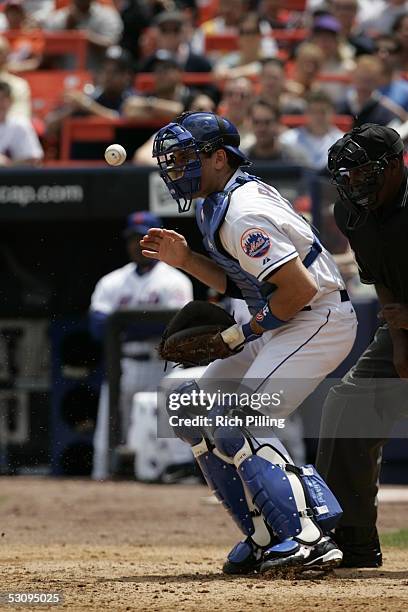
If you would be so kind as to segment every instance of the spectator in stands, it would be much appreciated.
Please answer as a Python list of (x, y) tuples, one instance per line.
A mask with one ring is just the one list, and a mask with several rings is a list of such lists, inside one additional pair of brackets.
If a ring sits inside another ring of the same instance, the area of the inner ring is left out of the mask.
[[(217, 16), (204, 22), (196, 31), (192, 41), (192, 45), (195, 50), (200, 53), (204, 53), (205, 49), (205, 36), (215, 34), (233, 34), (238, 35), (240, 24), (248, 11), (251, 4), (248, 0), (219, 0), (218, 11)], [(271, 36), (272, 29), (266, 19), (261, 19), (260, 26), (262, 37), (261, 44), (263, 57), (268, 57), (276, 54), (276, 45)], [(223, 56), (222, 52), (211, 51), (211, 57), (214, 61)]]
[(260, 97), (274, 106), (277, 106), (281, 114), (296, 114), (303, 113), (305, 105), (305, 100), (303, 96), (303, 88), (296, 83), (286, 79), (285, 66), (283, 62), (278, 58), (266, 58), (261, 63), (261, 71), (259, 76), (260, 92)]
[(322, 69), (324, 62), (324, 54), (320, 47), (313, 43), (306, 41), (298, 46), (295, 52), (295, 56), (292, 70), (289, 73), (291, 85), (297, 84), (300, 93), (304, 95), (311, 91), (312, 87), (316, 84), (316, 81)]
[(365, 19), (360, 22), (360, 26), (362, 31), (369, 36), (374, 37), (379, 34), (391, 34), (394, 30), (394, 25), (408, 9), (408, 2), (405, 0), (384, 0), (382, 9), (377, 13), (372, 13)]
[(354, 67), (353, 57), (354, 53), (349, 46), (343, 44), (340, 34), (341, 28), (340, 23), (331, 15), (326, 14), (315, 19), (312, 26), (312, 34), (309, 40), (319, 47), (323, 53), (324, 59), (322, 70), (332, 74), (344, 74)]
[(399, 66), (402, 71), (408, 71), (408, 11), (405, 12), (397, 18), (392, 28), (392, 33), (399, 42), (401, 46), (399, 54)]
[(26, 10), (28, 15), (40, 25), (44, 24), (49, 14), (54, 10), (55, 6), (55, 0), (24, 0), (24, 6)]
[[(202, 55), (192, 52), (187, 40), (186, 41), (187, 26), (186, 19), (182, 13), (177, 11), (166, 11), (161, 13), (155, 18), (154, 23), (157, 29), (157, 36), (156, 47), (159, 51), (164, 50), (175, 56), (183, 71), (190, 72), (209, 72), (213, 69), (207, 58)], [(151, 72), (156, 56), (155, 52), (140, 63), (139, 68), (141, 72)]]
[(241, 138), (241, 147), (248, 148), (254, 143), (254, 137), (248, 121), (249, 117), (249, 110), (254, 98), (254, 87), (250, 80), (240, 76), (239, 78), (226, 81), (219, 106), (217, 111), (220, 115), (225, 116), (232, 121), (239, 131)]
[(305, 98), (316, 86), (318, 76), (324, 64), (324, 55), (322, 50), (315, 44), (306, 41), (300, 44), (296, 50), (295, 55), (295, 59), (291, 73), (286, 85), (286, 89), (296, 101), (296, 105), (293, 112), (301, 113), (304, 111), (306, 104)]
[(404, 79), (400, 77), (399, 64), (399, 57), (401, 46), (395, 37), (388, 35), (382, 35), (375, 39), (375, 49), (376, 55), (382, 63), (383, 69), (383, 75), (381, 85), (378, 89), (379, 92), (391, 100), (397, 105), (408, 112), (408, 82)]
[(87, 93), (82, 90), (67, 90), (64, 94), (64, 104), (59, 108), (51, 112), (46, 118), (47, 134), (51, 135), (58, 132), (64, 119), (70, 116), (92, 115), (109, 119), (118, 118), (122, 113), (124, 104), (127, 99), (135, 94), (132, 84), (133, 73), (131, 66), (132, 62), (130, 54), (116, 45), (106, 51), (104, 62), (101, 69), (96, 75), (95, 80), (96, 86), (92, 92)]
[[(238, 50), (230, 53), (224, 54), (214, 65), (214, 70), (215, 76), (222, 77), (237, 78), (241, 76), (250, 76), (259, 74), (261, 71), (261, 64), (260, 60), (265, 56), (262, 47), (262, 42), (261, 21), (259, 17), (256, 13), (250, 12), (243, 17), (239, 25)], [(272, 54), (276, 56), (277, 50), (276, 44)]]
[[(369, 18), (374, 19), (381, 13), (384, 7), (384, 0), (358, 0), (358, 10), (356, 19), (359, 30), (361, 30), (360, 25)], [(327, 12), (330, 5), (330, 0), (325, 1), (323, 0), (306, 0), (306, 10), (307, 16), (315, 15), (319, 12)]]
[(126, 118), (139, 119), (161, 119), (164, 121), (168, 121), (182, 112), (186, 101), (191, 92), (183, 83), (183, 70), (176, 57), (167, 51), (159, 50), (152, 61), (151, 66), (154, 77), (154, 89), (146, 95), (141, 96), (137, 95), (130, 97), (126, 100), (123, 111)]
[(333, 143), (343, 136), (343, 133), (334, 125), (335, 107), (330, 97), (326, 92), (317, 90), (309, 94), (307, 99), (306, 116), (306, 125), (289, 130), (282, 134), (281, 141), (284, 144), (289, 145), (296, 149), (306, 157), (307, 161), (306, 166), (318, 171), (322, 171), (326, 168), (327, 162), (327, 151)]
[(360, 125), (366, 123), (377, 123), (381, 125), (398, 125), (401, 121), (401, 116), (399, 115), (401, 108), (396, 105), (389, 99), (379, 93), (378, 89), (381, 85), (381, 81), (383, 77), (383, 65), (380, 59), (374, 56), (360, 56), (357, 60), (356, 67), (352, 74), (352, 83), (344, 98), (337, 106), (338, 113), (351, 115), (354, 119), (354, 125)]
[(374, 42), (371, 38), (361, 33), (356, 21), (359, 5), (359, 0), (330, 0), (329, 6), (332, 13), (340, 25), (340, 35), (342, 39), (342, 43), (344, 47), (349, 48), (353, 56), (373, 53), (374, 49)]
[(24, 117), (30, 120), (31, 116), (31, 95), (30, 88), (26, 80), (8, 72), (8, 58), (10, 51), (10, 47), (8, 42), (5, 38), (0, 36), (0, 80), (7, 83), (10, 87), (11, 91), (12, 102), (8, 117)]
[(87, 38), (91, 46), (88, 58), (88, 69), (96, 69), (100, 67), (103, 60), (104, 53), (108, 47), (118, 44), (123, 28), (122, 22), (116, 9), (93, 0), (71, 0), (69, 6), (55, 11), (50, 14), (45, 24), (45, 28), (52, 31), (69, 30), (80, 30), (86, 33)]
[(254, 101), (249, 110), (250, 124), (254, 134), (255, 140), (254, 144), (245, 151), (248, 157), (253, 161), (259, 161), (272, 162), (289, 165), (306, 165), (308, 159), (305, 155), (290, 144), (286, 144), (280, 141), (280, 137), (285, 129), (280, 120), (280, 112), (277, 107), (266, 101), (261, 98)]
[(285, 87), (285, 72), (284, 63), (278, 58), (268, 58), (261, 61), (261, 70), (259, 76), (260, 94), (263, 99), (278, 107), (283, 113), (283, 99)]
[[(203, 112), (207, 111), (211, 112), (215, 112), (216, 108), (215, 102), (206, 94), (199, 92), (193, 92), (187, 100), (183, 111), (188, 111)], [(138, 165), (157, 166), (156, 159), (152, 157), (152, 148), (155, 135), (154, 133), (148, 140), (135, 151), (133, 159), (133, 164)]]
[(12, 106), (12, 93), (10, 85), (6, 82), (0, 80), (0, 166), (4, 167), (9, 166), (34, 165), (41, 161), (43, 157), (43, 151), (36, 134), (30, 122), (24, 118), (15, 118), (11, 117), (9, 112)]
[(36, 29), (34, 32), (35, 23), (28, 15), (24, 5), (23, 0), (8, 0), (5, 5), (4, 14), (6, 21), (5, 30), (20, 31), (21, 35), (15, 38), (10, 41), (10, 52), (8, 56), (8, 67), (11, 72), (19, 72), (38, 69), (41, 64), (45, 41), (42, 33)]

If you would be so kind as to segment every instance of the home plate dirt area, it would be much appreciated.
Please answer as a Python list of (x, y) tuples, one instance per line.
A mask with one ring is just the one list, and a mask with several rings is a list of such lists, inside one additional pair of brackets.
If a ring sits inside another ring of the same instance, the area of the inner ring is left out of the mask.
[[(94, 483), (88, 480), (70, 480), (33, 477), (1, 477), (0, 482), (0, 590), (2, 597), (1, 610), (41, 609), (103, 611), (230, 611), (245, 612), (249, 610), (304, 611), (316, 609), (326, 611), (400, 611), (408, 609), (408, 488), (383, 488), (380, 495), (379, 524), (383, 540), (384, 566), (378, 569), (339, 570), (323, 576), (305, 574), (284, 578), (258, 577), (230, 578), (223, 576), (220, 569), (226, 554), (240, 537), (237, 529), (219, 504), (209, 503), (208, 490), (201, 485), (165, 486), (123, 482)], [(5, 602), (5, 593), (57, 593), (64, 598), (62, 603), (19, 606)]]

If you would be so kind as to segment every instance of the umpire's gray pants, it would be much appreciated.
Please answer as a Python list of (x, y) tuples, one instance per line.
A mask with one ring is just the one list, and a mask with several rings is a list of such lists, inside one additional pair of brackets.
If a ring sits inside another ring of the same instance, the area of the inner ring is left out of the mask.
[(387, 441), (391, 428), (397, 419), (408, 416), (408, 380), (399, 379), (393, 363), (393, 350), (391, 337), (387, 326), (383, 326), (378, 329), (374, 339), (353, 368), (346, 374), (341, 383), (331, 389), (324, 404), (322, 418), (316, 466), (335, 494), (343, 509), (342, 526), (375, 526), (377, 515), (377, 506), (376, 502), (383, 444)]

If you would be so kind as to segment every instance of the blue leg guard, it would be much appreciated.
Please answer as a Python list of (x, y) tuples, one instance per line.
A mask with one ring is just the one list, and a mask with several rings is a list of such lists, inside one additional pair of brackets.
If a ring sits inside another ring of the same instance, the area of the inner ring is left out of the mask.
[[(202, 440), (204, 433), (203, 429), (193, 426), (179, 425), (173, 428), (175, 435), (183, 441), (192, 446), (199, 443)], [(174, 391), (174, 393), (184, 394), (189, 393), (192, 391), (199, 391), (199, 387), (195, 381), (186, 381), (179, 385)], [(173, 413), (167, 405), (167, 412), (170, 417)], [(188, 416), (188, 411), (185, 409), (186, 416)]]
[(214, 441), (217, 448), (223, 454), (232, 459), (245, 488), (250, 494), (253, 502), (263, 516), (267, 524), (271, 527), (278, 538), (282, 541), (293, 538), (302, 543), (313, 545), (321, 539), (322, 533), (315, 520), (307, 502), (302, 482), (300, 476), (293, 471), (286, 471), (286, 458), (270, 445), (264, 445), (254, 451), (242, 431), (236, 427), (219, 427), (214, 433)]
[(262, 546), (268, 545), (271, 540), (270, 534), (262, 522), (264, 529), (259, 525), (257, 530), (254, 520), (256, 514), (254, 506), (249, 507), (246, 494), (241, 480), (234, 465), (225, 461), (209, 449), (207, 440), (203, 439), (200, 443), (191, 448), (210, 489), (222, 503), (224, 507), (229, 513), (241, 531), (248, 536), (256, 537), (257, 543)]
[[(208, 440), (208, 433), (197, 427), (187, 427), (179, 426), (173, 430), (179, 438), (191, 445), (192, 451), (210, 489), (222, 503), (237, 525), (241, 532), (252, 539), (256, 546), (265, 547), (271, 543), (271, 534), (259, 513), (246, 494), (242, 482), (232, 461), (213, 452), (213, 447)], [(186, 382), (179, 386), (175, 392), (186, 393), (192, 390), (200, 391), (198, 385), (194, 382)], [(236, 555), (242, 556), (250, 544), (246, 542), (240, 542), (237, 546)], [(184, 414), (189, 415), (188, 407)]]

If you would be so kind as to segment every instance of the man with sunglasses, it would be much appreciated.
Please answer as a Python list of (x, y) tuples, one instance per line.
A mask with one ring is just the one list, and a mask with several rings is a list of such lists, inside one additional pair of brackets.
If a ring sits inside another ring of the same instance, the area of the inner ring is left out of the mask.
[[(320, 243), (310, 226), (272, 186), (240, 169), (250, 163), (240, 148), (240, 136), (235, 126), (225, 117), (206, 112), (191, 112), (182, 115), (158, 131), (153, 146), (153, 155), (157, 160), (163, 180), (182, 213), (188, 211), (194, 198), (204, 198), (197, 203), (197, 221), (207, 256), (191, 251), (184, 236), (176, 232), (151, 228), (141, 242), (144, 256), (182, 269), (222, 294), (245, 299), (252, 316), (250, 323), (232, 325), (212, 338), (224, 356), (212, 361), (199, 381), (182, 382), (179, 389), (184, 407), (179, 414), (187, 419), (198, 412), (193, 399), (216, 384), (221, 394), (233, 389), (235, 395), (248, 394), (252, 398), (261, 391), (269, 397), (273, 389), (282, 389), (282, 404), (265, 406), (262, 416), (288, 416), (348, 354), (354, 341), (356, 327), (355, 314), (334, 261)], [(200, 405), (212, 422), (204, 427), (175, 426), (174, 433), (189, 444), (209, 485), (217, 494), (242, 531), (244, 538), (230, 553), (223, 569), (226, 574), (248, 574), (292, 567), (323, 569), (338, 565), (342, 555), (327, 535), (329, 515), (333, 519), (333, 499), (323, 480), (314, 483), (320, 499), (311, 502), (311, 482), (316, 476), (313, 466), (297, 467), (278, 437), (271, 443), (259, 445), (252, 434), (239, 421), (255, 415), (260, 407), (244, 410), (238, 400), (231, 405), (219, 400), (210, 408)], [(230, 416), (239, 420), (228, 424)]]
[(261, 98), (257, 98), (251, 106), (249, 112), (249, 117), (255, 140), (254, 144), (248, 148), (246, 152), (248, 157), (252, 161), (256, 161), (279, 164), (307, 166), (309, 161), (307, 156), (302, 153), (297, 147), (290, 144), (285, 144), (280, 141), (280, 136), (284, 133), (285, 128), (281, 122), (281, 115), (279, 109), (269, 102)]
[[(156, 44), (157, 51), (166, 51), (174, 55), (182, 70), (186, 72), (210, 72), (212, 68), (211, 64), (205, 56), (192, 51), (190, 47), (187, 34), (188, 30), (186, 19), (182, 13), (178, 11), (164, 11), (154, 18), (153, 24), (156, 28), (157, 37)], [(153, 54), (141, 62), (138, 68), (140, 72), (151, 72), (157, 54)]]
[(339, 385), (332, 388), (324, 405), (317, 464), (319, 469), (339, 499), (343, 509), (343, 515), (334, 536), (343, 552), (343, 567), (379, 567), (382, 563), (382, 556), (376, 528), (378, 483), (382, 448), (387, 440), (393, 423), (407, 412), (406, 398), (407, 394), (406, 383), (402, 379), (408, 378), (408, 262), (406, 254), (408, 223), (408, 192), (407, 173), (403, 159), (403, 143), (398, 133), (389, 127), (372, 124), (365, 124), (344, 135), (329, 150), (328, 167), (340, 196), (333, 210), (338, 227), (349, 240), (359, 266), (361, 282), (374, 284), (382, 309), (380, 315), (384, 320), (376, 333), (373, 341)]

